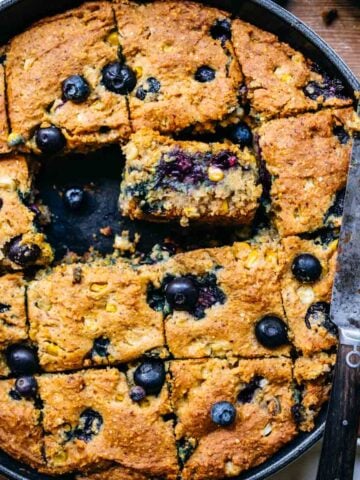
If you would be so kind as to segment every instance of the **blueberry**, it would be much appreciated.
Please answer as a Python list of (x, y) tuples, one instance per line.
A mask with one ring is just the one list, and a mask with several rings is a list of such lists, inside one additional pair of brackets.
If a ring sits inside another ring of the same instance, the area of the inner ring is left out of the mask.
[(85, 78), (79, 75), (72, 75), (65, 79), (63, 83), (62, 82), (62, 87), (63, 99), (72, 101), (76, 103), (80, 103), (86, 100), (90, 93), (90, 88), (88, 83)]
[(226, 40), (230, 40), (232, 35), (230, 22), (226, 19), (219, 20), (219, 19), (214, 22), (210, 30), (211, 37), (215, 39), (219, 39), (223, 41)]
[(76, 187), (71, 187), (64, 192), (63, 199), (65, 205), (68, 209), (73, 210), (79, 210), (83, 204), (85, 196), (85, 193), (83, 189)]
[(17, 238), (17, 239), (11, 242), (8, 251), (8, 258), (13, 262), (23, 267), (26, 267), (34, 264), (41, 254), (41, 250), (39, 246), (35, 244), (29, 243), (21, 244), (21, 238)]
[(135, 88), (136, 82), (136, 76), (134, 72), (126, 65), (122, 64), (119, 62), (114, 62), (105, 66), (102, 71), (102, 82), (109, 91), (113, 92), (118, 94), (125, 95), (129, 93)]
[(147, 394), (157, 394), (160, 392), (165, 381), (165, 370), (163, 362), (159, 360), (148, 360), (139, 365), (136, 369), (134, 373), (134, 381), (136, 385), (143, 388)]
[(346, 144), (349, 142), (350, 138), (350, 136), (344, 128), (343, 126), (335, 126), (333, 130), (333, 133), (338, 139), (341, 144)]
[(322, 272), (322, 267), (320, 262), (317, 258), (310, 254), (305, 253), (299, 255), (293, 260), (292, 267), (292, 272), (297, 280), (303, 283), (309, 283), (317, 281), (320, 277)]
[(141, 85), (136, 91), (135, 96), (140, 100), (145, 100), (147, 93), (147, 92)]
[(148, 93), (150, 93), (154, 94), (159, 92), (161, 88), (161, 83), (154, 77), (149, 77), (146, 81), (145, 85), (139, 87), (136, 92), (136, 97), (141, 100), (145, 100), (146, 97)]
[(108, 355), (108, 348), (110, 344), (110, 340), (104, 337), (99, 337), (94, 340), (94, 342), (92, 350), (92, 356), (96, 355), (102, 357), (107, 357)]
[(101, 415), (96, 411), (90, 408), (88, 408), (82, 412), (80, 416), (78, 426), (70, 433), (69, 437), (73, 436), (74, 437), (87, 443), (92, 440), (92, 437), (98, 434), (103, 424), (103, 419)]
[(37, 146), (41, 151), (42, 153), (51, 154), (61, 151), (65, 147), (66, 143), (65, 137), (59, 128), (52, 126), (51, 127), (43, 128), (38, 129), (35, 135), (35, 141)]
[(209, 82), (214, 80), (216, 75), (216, 74), (215, 70), (208, 66), (200, 66), (195, 73), (194, 77), (196, 81), (203, 83)]
[(234, 423), (236, 416), (236, 410), (234, 406), (229, 402), (225, 401), (221, 401), (212, 405), (211, 410), (211, 418), (214, 423), (221, 426), (228, 426)]
[(16, 391), (23, 397), (28, 398), (35, 397), (37, 390), (37, 383), (36, 379), (32, 376), (22, 376), (16, 380), (15, 387)]
[(10, 369), (13, 374), (27, 375), (32, 374), (36, 372), (38, 368), (38, 364), (37, 360), (36, 355), (33, 349), (27, 346), (21, 345), (13, 345), (8, 348), (7, 353), (7, 362)]
[(255, 327), (255, 333), (256, 337), (260, 344), (267, 348), (276, 348), (288, 343), (287, 328), (285, 323), (279, 318), (275, 316), (267, 315), (258, 322)]
[(194, 282), (190, 278), (184, 277), (178, 277), (173, 280), (166, 286), (165, 293), (166, 299), (169, 304), (173, 309), (178, 310), (183, 310), (188, 311), (192, 309), (195, 305), (198, 299), (199, 293), (197, 288)]
[(251, 130), (247, 124), (243, 122), (241, 122), (236, 125), (230, 128), (229, 132), (229, 136), (232, 142), (238, 144), (242, 147), (249, 146), (251, 146), (253, 142), (253, 135)]
[(146, 394), (146, 392), (144, 388), (140, 386), (136, 386), (132, 388), (131, 389), (129, 395), (132, 401), (137, 402), (139, 402), (145, 398)]

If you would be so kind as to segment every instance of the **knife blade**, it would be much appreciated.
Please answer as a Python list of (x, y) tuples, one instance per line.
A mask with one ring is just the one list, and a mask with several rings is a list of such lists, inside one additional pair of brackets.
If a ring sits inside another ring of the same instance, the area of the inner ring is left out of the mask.
[(333, 382), (326, 423), (323, 443), (317, 476), (317, 480), (352, 480), (356, 451), (357, 431), (359, 426), (360, 410), (360, 136), (355, 136), (353, 146), (344, 201), (344, 209), (338, 253), (337, 265), (334, 283), (330, 313), (331, 320), (338, 326), (339, 334), (339, 344)]

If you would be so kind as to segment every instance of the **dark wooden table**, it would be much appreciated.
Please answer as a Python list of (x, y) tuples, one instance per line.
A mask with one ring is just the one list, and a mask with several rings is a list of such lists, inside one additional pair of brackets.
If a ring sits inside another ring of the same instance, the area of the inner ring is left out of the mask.
[[(284, 0), (277, 2), (284, 6), (315, 30), (320, 36), (330, 44), (350, 67), (356, 75), (360, 78), (360, 0)], [(322, 18), (322, 13), (332, 8), (336, 8), (338, 12), (338, 17), (331, 25), (326, 26)]]

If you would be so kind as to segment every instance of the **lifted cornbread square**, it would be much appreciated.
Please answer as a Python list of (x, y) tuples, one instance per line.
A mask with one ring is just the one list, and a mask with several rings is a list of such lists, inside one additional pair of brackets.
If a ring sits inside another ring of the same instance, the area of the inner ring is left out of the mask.
[(51, 247), (47, 242), (43, 233), (38, 232), (36, 225), (36, 215), (32, 208), (31, 178), (28, 165), (25, 158), (21, 156), (10, 157), (0, 158), (0, 264), (4, 267), (17, 270), (34, 265), (45, 265), (50, 263), (53, 258)]
[(59, 371), (99, 364), (111, 364), (129, 361), (146, 354), (163, 354), (164, 344), (162, 318), (161, 314), (152, 310), (146, 302), (148, 285), (151, 285), (151, 275), (146, 269), (138, 272), (124, 262), (120, 261), (114, 265), (92, 264), (79, 264), (61, 265), (48, 272), (40, 274), (39, 279), (31, 283), (28, 290), (28, 304), (30, 327), (30, 337), (38, 345), (40, 364), (45, 371)]
[(294, 403), (291, 386), (292, 378), (292, 368), (291, 361), (286, 359), (269, 359), (229, 361), (216, 359), (206, 360), (171, 361), (171, 381), (172, 401), (178, 420), (175, 429), (180, 458), (184, 464), (182, 475), (183, 480), (221, 479), (225, 477), (238, 475), (243, 471), (265, 461), (296, 435), (296, 427), (292, 414)]
[(291, 339), (297, 349), (304, 354), (308, 355), (335, 347), (337, 343), (337, 329), (330, 319), (330, 304), (333, 281), (335, 274), (338, 239), (330, 232), (326, 232), (313, 239), (304, 239), (297, 237), (288, 237), (282, 240), (283, 250), (281, 256), (282, 271), (281, 284), (283, 303), (291, 335)]
[(6, 153), (10, 150), (8, 146), (8, 125), (6, 109), (5, 81), (5, 74), (3, 65), (1, 63), (1, 52), (0, 54), (0, 154)]
[(132, 136), (130, 142), (125, 146), (124, 151), (127, 158), (124, 177), (121, 189), (120, 207), (123, 214), (135, 218), (159, 221), (177, 220), (184, 226), (188, 226), (189, 222), (249, 224), (254, 218), (261, 193), (261, 187), (258, 182), (256, 159), (247, 149), (242, 151), (238, 146), (230, 143), (206, 143), (190, 141), (176, 141), (149, 130), (141, 130)]
[[(120, 37), (121, 52), (127, 63), (137, 75), (137, 84), (129, 97), (129, 104), (131, 121), (135, 130), (145, 127), (165, 132), (174, 132), (190, 127), (206, 130), (213, 129), (215, 122), (226, 122), (243, 114), (239, 104), (238, 91), (243, 79), (230, 42), (231, 34), (231, 25), (228, 13), (206, 7), (193, 2), (159, 1), (142, 4), (124, 1), (115, 1), (114, 6)], [(222, 29), (217, 28), (218, 24), (225, 25)]]
[(343, 106), (352, 104), (352, 99), (348, 97), (342, 84), (338, 79), (332, 79), (325, 73), (320, 71), (318, 66), (309, 61), (299, 52), (293, 49), (285, 43), (280, 42), (276, 36), (239, 19), (235, 19), (232, 23), (232, 40), (244, 75), (248, 98), (252, 109), (251, 115), (259, 120), (263, 120), (278, 116), (289, 116), (317, 109), (322, 106)]
[[(270, 240), (257, 243), (253, 242), (234, 243), (234, 246), (200, 250), (179, 254), (157, 267), (159, 274), (158, 283), (148, 293), (148, 300), (153, 309), (164, 312), (165, 318), (165, 334), (170, 351), (177, 358), (198, 358), (212, 356), (222, 357), (236, 355), (250, 357), (288, 355), (290, 350), (287, 335), (287, 327), (280, 293), (279, 270), (277, 254), (278, 244)], [(275, 342), (266, 334), (269, 328), (274, 328), (278, 334)]]
[(39, 407), (34, 400), (23, 397), (15, 389), (16, 381), (12, 379), (10, 380), (0, 380), (0, 440), (2, 449), (19, 460), (39, 469), (44, 466), (45, 462), (42, 455), (43, 439), (43, 431), (41, 425), (41, 412)]
[(100, 466), (107, 461), (115, 461), (127, 468), (152, 476), (162, 476), (174, 480), (178, 470), (172, 420), (166, 420), (166, 416), (170, 413), (170, 405), (166, 385), (157, 396), (148, 395), (142, 403), (134, 402), (130, 397), (129, 387), (124, 374), (115, 369), (93, 370), (69, 374), (47, 375), (39, 377), (39, 393), (44, 404), (43, 413), (43, 421), (45, 432), (45, 450), (48, 466), (58, 472), (66, 472), (94, 466)]
[(352, 130), (360, 123), (352, 109), (333, 110), (329, 109), (317, 113), (300, 115), (294, 118), (274, 120), (264, 124), (259, 130), (259, 143), (264, 164), (271, 177), (271, 188), (270, 192), (271, 206), (275, 224), (281, 236), (285, 236), (314, 231), (328, 226), (333, 227), (340, 226), (344, 194), (352, 142)]
[(125, 94), (112, 91), (106, 86), (106, 74), (108, 69), (118, 61), (118, 44), (113, 13), (110, 3), (100, 1), (87, 3), (80, 7), (41, 21), (11, 41), (6, 62), (6, 68), (8, 91), (8, 107), (13, 136), (17, 135), (20, 143), (25, 141), (28, 147), (38, 152), (53, 153), (66, 147), (82, 150), (117, 141), (129, 134), (130, 130)]

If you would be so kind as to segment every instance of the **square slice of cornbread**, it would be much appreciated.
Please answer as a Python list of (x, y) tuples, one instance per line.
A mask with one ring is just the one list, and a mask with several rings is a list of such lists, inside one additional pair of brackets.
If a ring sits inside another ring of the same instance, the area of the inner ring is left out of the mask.
[(44, 234), (39, 232), (36, 225), (36, 215), (31, 208), (32, 199), (31, 182), (31, 174), (25, 157), (18, 155), (0, 158), (0, 263), (3, 267), (17, 270), (34, 265), (47, 265), (52, 261), (53, 257), (52, 249), (46, 241)]
[[(157, 311), (162, 311), (165, 317), (165, 334), (170, 351), (177, 358), (225, 357), (229, 356), (262, 357), (289, 355), (290, 346), (286, 340), (275, 348), (269, 348), (260, 343), (256, 335), (256, 326), (264, 317), (271, 316), (277, 317), (286, 331), (286, 321), (280, 291), (280, 269), (278, 263), (278, 245), (276, 241), (234, 243), (233, 247), (225, 247), (197, 250), (176, 255), (166, 262), (151, 268), (158, 269), (158, 281), (148, 293), (148, 303)], [(196, 303), (189, 309), (175, 310), (167, 299), (167, 288), (171, 282), (180, 278), (190, 281), (197, 290)]]
[(166, 385), (157, 396), (149, 395), (140, 403), (133, 402), (129, 395), (129, 387), (124, 374), (115, 369), (86, 370), (69, 374), (45, 375), (38, 378), (39, 392), (44, 405), (43, 412), (43, 423), (46, 434), (45, 441), (45, 452), (49, 468), (58, 473), (100, 466), (108, 461), (118, 462), (125, 467), (152, 476), (163, 476), (175, 480), (178, 470), (175, 442), (172, 423), (167, 417), (170, 412), (170, 403)]
[(119, 205), (123, 214), (135, 219), (143, 219), (155, 221), (177, 221), (184, 226), (188, 226), (190, 222), (211, 223), (249, 224), (255, 216), (261, 194), (255, 157), (247, 149), (243, 150), (229, 142), (208, 144), (194, 141), (177, 141), (150, 130), (141, 130), (132, 135), (130, 142), (124, 148), (126, 164)]
[[(8, 91), (8, 107), (13, 136), (17, 135), (32, 150), (39, 152), (39, 148), (34, 139), (34, 135), (39, 128), (53, 126), (59, 128), (65, 137), (68, 149), (85, 150), (120, 140), (129, 134), (130, 128), (125, 96), (108, 90), (103, 83), (102, 75), (104, 67), (118, 60), (118, 42), (113, 12), (110, 3), (103, 1), (86, 2), (79, 7), (40, 21), (12, 40), (9, 47), (6, 63), (6, 71)], [(78, 102), (69, 100), (63, 97), (62, 86), (64, 80), (73, 75), (81, 76), (87, 83), (89, 94), (86, 99)]]
[[(137, 74), (137, 85), (129, 97), (129, 103), (131, 122), (135, 130), (145, 127), (169, 133), (189, 128), (204, 130), (212, 130), (215, 123), (228, 122), (244, 114), (238, 99), (239, 88), (242, 82), (242, 75), (231, 44), (229, 40), (231, 36), (231, 25), (228, 13), (189, 1), (157, 1), (149, 3), (121, 1), (114, 2), (114, 7), (120, 38), (121, 51), (127, 63)], [(225, 22), (228, 29), (224, 36), (219, 35), (217, 26), (219, 22)]]
[(41, 411), (39, 405), (32, 399), (28, 399), (21, 397), (15, 389), (15, 379), (8, 380), (0, 380), (0, 435), (1, 449), (20, 461), (28, 464), (37, 469), (44, 467), (45, 461), (42, 455), (43, 441), (43, 430), (41, 424)]
[(41, 274), (38, 279), (30, 284), (28, 291), (28, 307), (31, 339), (38, 347), (40, 364), (45, 371), (59, 371), (100, 364), (110, 365), (132, 360), (146, 354), (164, 354), (164, 342), (162, 318), (161, 313), (153, 311), (147, 303), (147, 290), (151, 282), (151, 274), (145, 270), (138, 272), (124, 262), (107, 265), (95, 262), (91, 264), (81, 264), (59, 265), (52, 270)]
[(343, 201), (352, 143), (352, 130), (359, 128), (359, 120), (352, 108), (337, 110), (327, 109), (316, 113), (310, 113), (291, 118), (274, 120), (264, 124), (259, 130), (259, 143), (263, 162), (271, 177), (271, 186), (270, 195), (272, 212), (275, 224), (281, 236), (286, 236), (314, 231), (326, 227), (338, 227), (341, 222)]
[(235, 19), (232, 23), (232, 41), (244, 75), (247, 94), (252, 110), (252, 115), (259, 120), (265, 120), (276, 116), (285, 117), (309, 111), (317, 110), (320, 106), (343, 106), (352, 104), (352, 100), (348, 97), (340, 80), (330, 78), (326, 73), (320, 72), (319, 68), (299, 52), (295, 50), (285, 43), (280, 42), (276, 35), (262, 30), (239, 19)]
[[(178, 361), (171, 362), (171, 380), (172, 402), (178, 419), (175, 430), (181, 459), (184, 464), (182, 475), (183, 480), (221, 479), (235, 476), (248, 469), (264, 462), (296, 435), (296, 426), (292, 413), (294, 402), (292, 388), (292, 368), (290, 359), (272, 359), (241, 360), (234, 362), (219, 359)], [(225, 401), (229, 402), (237, 412), (233, 421), (229, 426), (222, 426), (214, 422), (211, 412), (215, 404)]]
[[(337, 344), (336, 327), (330, 320), (330, 305), (333, 282), (335, 276), (338, 240), (332, 233), (328, 232), (313, 239), (305, 239), (293, 236), (282, 239), (282, 250), (280, 256), (280, 262), (282, 266), (281, 283), (281, 289), (284, 307), (291, 335), (292, 341), (297, 349), (305, 355), (311, 355), (315, 353), (330, 349)], [(311, 282), (304, 282), (302, 277), (297, 277), (294, 268), (300, 258), (305, 255), (311, 255), (311, 260), (320, 263), (319, 276)]]

